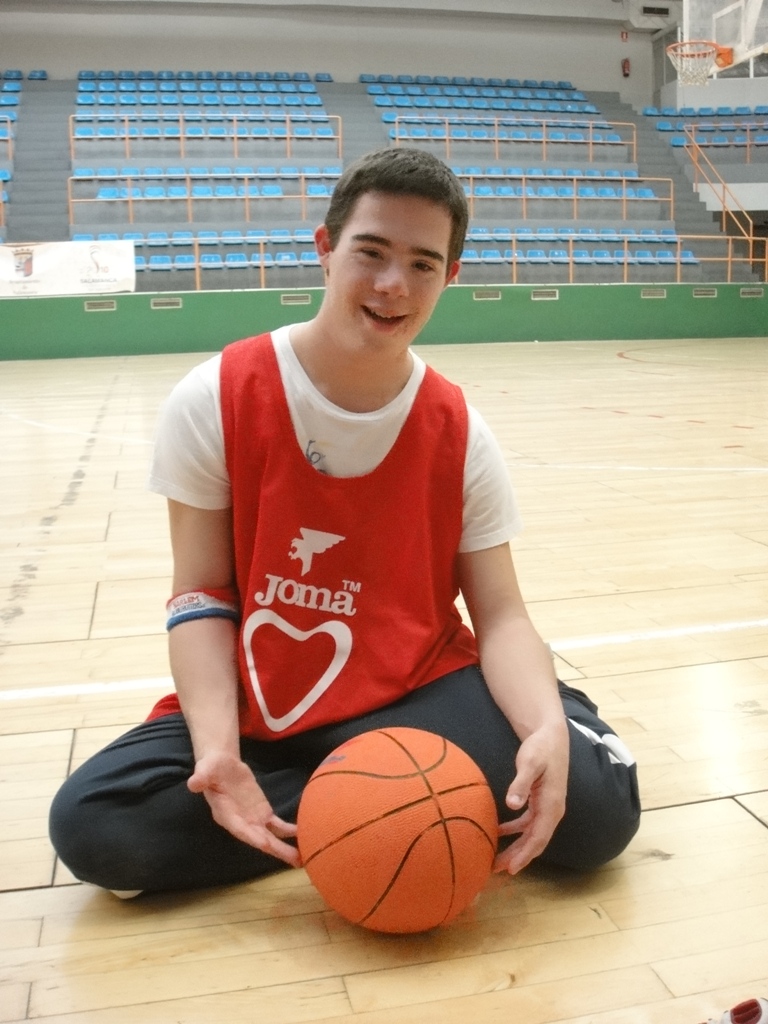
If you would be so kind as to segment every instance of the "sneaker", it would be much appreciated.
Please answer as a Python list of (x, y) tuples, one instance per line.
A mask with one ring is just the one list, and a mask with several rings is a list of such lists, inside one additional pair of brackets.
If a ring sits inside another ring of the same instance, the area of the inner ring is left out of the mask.
[(705, 1024), (768, 1024), (768, 999), (760, 998), (751, 999), (739, 1004), (723, 1014), (719, 1021), (712, 1018)]

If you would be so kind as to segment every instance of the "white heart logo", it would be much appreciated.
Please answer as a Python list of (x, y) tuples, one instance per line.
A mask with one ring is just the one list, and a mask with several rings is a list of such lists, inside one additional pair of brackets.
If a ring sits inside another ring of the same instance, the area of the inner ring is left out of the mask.
[[(305, 714), (331, 685), (348, 660), (352, 647), (352, 632), (345, 623), (335, 620), (327, 621), (308, 631), (301, 631), (269, 609), (263, 609), (253, 613), (246, 621), (243, 633), (243, 641), (248, 669), (254, 693), (266, 724), (274, 732), (282, 732)], [(252, 639), (257, 628), (265, 624), (274, 625), (292, 639), (302, 642), (319, 633), (327, 633), (334, 639), (336, 646), (333, 658), (321, 677), (309, 691), (293, 708), (280, 718), (274, 718), (270, 713), (258, 677), (253, 656)]]

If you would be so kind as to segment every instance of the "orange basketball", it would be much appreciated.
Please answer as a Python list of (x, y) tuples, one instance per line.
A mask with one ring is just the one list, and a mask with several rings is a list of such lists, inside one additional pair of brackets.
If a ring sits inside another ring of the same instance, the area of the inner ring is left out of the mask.
[(377, 931), (399, 933), (420, 932), (452, 921), (474, 898), (489, 878), (496, 848), (498, 823), (493, 796), (482, 772), (465, 752), (439, 735), (417, 729), (394, 727), (370, 731), (341, 745), (321, 763), (306, 785), (298, 811), (298, 846), (307, 874), (327, 903), (349, 921)]

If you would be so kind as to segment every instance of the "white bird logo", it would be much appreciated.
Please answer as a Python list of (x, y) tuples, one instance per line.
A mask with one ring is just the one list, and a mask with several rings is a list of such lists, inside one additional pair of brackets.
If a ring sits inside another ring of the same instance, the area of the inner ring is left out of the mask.
[(292, 540), (289, 556), (292, 560), (301, 559), (301, 576), (306, 575), (310, 570), (313, 556), (324, 552), (335, 545), (345, 540), (344, 536), (334, 534), (301, 527), (300, 532), (301, 536)]

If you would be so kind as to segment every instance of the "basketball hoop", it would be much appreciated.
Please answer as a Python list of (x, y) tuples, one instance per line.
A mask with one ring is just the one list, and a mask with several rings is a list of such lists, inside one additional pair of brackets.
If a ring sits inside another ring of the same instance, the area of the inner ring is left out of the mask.
[(714, 42), (701, 40), (690, 40), (676, 42), (667, 46), (666, 52), (677, 71), (679, 81), (681, 85), (706, 85), (711, 71), (717, 62), (719, 46)]

